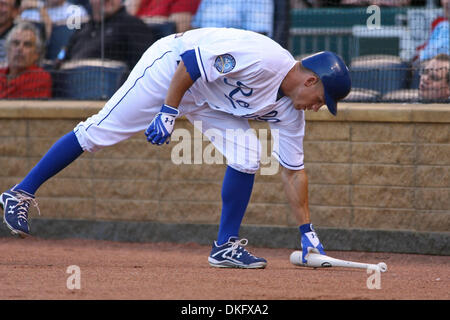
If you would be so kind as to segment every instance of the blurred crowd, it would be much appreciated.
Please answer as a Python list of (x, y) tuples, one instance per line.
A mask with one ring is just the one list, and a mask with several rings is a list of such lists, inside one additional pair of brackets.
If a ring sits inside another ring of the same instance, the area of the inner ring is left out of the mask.
[(375, 5), (387, 7), (417, 6), (425, 5), (427, 0), (292, 0), (293, 6), (297, 8), (319, 7), (323, 7), (350, 6), (356, 6), (360, 7), (364, 6)]
[[(412, 6), (425, 7), (429, 0), (231, 0), (0, 0), (0, 98), (16, 99), (21, 98), (47, 98), (58, 97), (55, 91), (58, 86), (57, 81), (67, 81), (57, 75), (80, 66), (81, 62), (94, 60), (122, 62), (125, 70), (119, 82), (123, 80), (149, 46), (162, 37), (175, 33), (181, 33), (194, 28), (211, 27), (227, 27), (247, 29), (267, 35), (288, 49), (290, 14), (292, 9), (305, 9), (323, 7), (337, 7), (342, 8), (375, 5), (382, 7), (391, 7)], [(428, 38), (418, 48), (410, 65), (419, 71), (418, 99), (424, 101), (436, 99), (446, 100), (450, 97), (449, 82), (450, 61), (449, 56), (449, 32), (450, 0), (435, 0), (436, 6), (442, 9), (442, 14), (432, 21)]]

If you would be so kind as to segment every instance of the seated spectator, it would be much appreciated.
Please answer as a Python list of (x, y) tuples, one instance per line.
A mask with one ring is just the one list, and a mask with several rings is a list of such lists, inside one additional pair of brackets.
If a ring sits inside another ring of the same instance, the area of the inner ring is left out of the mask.
[(197, 10), (200, 0), (126, 0), (125, 4), (129, 13), (143, 19), (147, 23), (158, 23), (171, 21), (175, 23), (176, 27), (176, 32), (183, 32), (192, 29), (191, 22), (192, 18)]
[(423, 44), (417, 48), (417, 56), (412, 60), (420, 59), (418, 60), (423, 61), (428, 60), (441, 53), (450, 54), (450, 50), (449, 46), (450, 42), (449, 29), (450, 7), (450, 0), (441, 0), (442, 7), (444, 11), (444, 16), (440, 16), (433, 20), (431, 27), (431, 32), (427, 41)]
[(52, 82), (50, 74), (38, 66), (42, 57), (44, 49), (43, 42), (41, 38), (38, 29), (31, 24), (27, 23), (20, 23), (13, 28), (9, 34), (6, 41), (7, 55), (7, 67), (0, 69), (0, 98), (51, 98)]
[(226, 27), (250, 30), (264, 34), (272, 38), (273, 29), (274, 7), (273, 0), (202, 0), (195, 16), (192, 22), (193, 27), (199, 28), (208, 27)]
[(424, 102), (435, 101), (447, 101), (450, 97), (450, 78), (449, 74), (450, 70), (450, 55), (444, 54), (440, 54), (424, 63), (424, 67), (421, 72), (419, 91), (419, 99)]
[[(140, 19), (129, 14), (122, 4), (122, 0), (90, 0), (92, 11), (92, 19), (83, 25), (73, 34), (68, 43), (67, 48), (63, 49), (58, 58), (61, 62), (69, 60), (74, 60), (94, 58), (101, 58), (125, 62), (131, 70), (140, 58), (143, 53), (154, 41), (154, 37), (150, 28)], [(102, 2), (105, 7), (102, 9)], [(102, 27), (102, 19), (104, 23)]]
[(23, 21), (31, 22), (40, 27), (45, 34), (46, 50), (46, 59), (50, 60), (54, 60), (62, 47), (66, 46), (72, 33), (75, 29), (80, 28), (82, 23), (87, 21), (89, 17), (87, 12), (83, 6), (74, 5), (66, 0), (46, 0), (45, 3), (34, 0), (22, 0), (22, 12), (19, 18)]
[[(49, 39), (52, 29), (52, 23), (48, 14), (47, 10), (42, 1), (36, 0), (22, 0), (20, 8), (20, 12), (32, 10), (36, 10), (40, 16), (42, 25), (39, 26), (39, 30), (45, 43)], [(29, 22), (22, 19), (20, 13), (19, 20)]]
[(20, 4), (21, 6), (20, 0), (0, 0), (0, 66), (6, 63), (6, 49), (5, 44), (7, 36), (9, 32), (13, 28), (14, 24), (14, 20), (19, 12)]

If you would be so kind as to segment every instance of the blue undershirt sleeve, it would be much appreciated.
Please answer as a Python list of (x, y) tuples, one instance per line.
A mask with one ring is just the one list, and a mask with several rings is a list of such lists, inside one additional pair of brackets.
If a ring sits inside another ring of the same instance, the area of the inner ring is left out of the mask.
[(188, 50), (181, 54), (181, 57), (183, 61), (187, 71), (189, 74), (193, 82), (194, 82), (201, 76), (197, 61), (197, 60), (194, 48), (193, 50)]

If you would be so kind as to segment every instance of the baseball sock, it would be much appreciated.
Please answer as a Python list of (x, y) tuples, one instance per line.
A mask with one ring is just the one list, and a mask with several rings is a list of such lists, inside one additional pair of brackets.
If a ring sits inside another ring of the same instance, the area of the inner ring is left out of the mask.
[(27, 175), (21, 183), (19, 183), (16, 189), (22, 190), (34, 195), (38, 188), (47, 180), (58, 173), (81, 155), (83, 152), (73, 130), (59, 139), (48, 151), (31, 171)]
[(228, 166), (225, 173), (222, 188), (222, 210), (217, 242), (218, 246), (225, 243), (233, 236), (238, 237), (241, 223), (251, 196), (255, 175), (241, 172), (234, 169)]

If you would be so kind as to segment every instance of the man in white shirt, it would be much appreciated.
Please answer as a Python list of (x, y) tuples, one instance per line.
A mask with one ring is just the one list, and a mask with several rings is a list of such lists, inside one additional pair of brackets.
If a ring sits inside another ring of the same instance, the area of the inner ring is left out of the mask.
[(192, 21), (192, 26), (196, 28), (219, 27), (235, 28), (253, 31), (272, 37), (273, 33), (274, 5), (274, 0), (202, 0)]
[[(244, 248), (247, 243), (247, 239), (239, 239), (239, 229), (251, 195), (255, 173), (259, 169), (260, 153), (259, 142), (255, 134), (249, 131), (249, 119), (268, 121), (272, 131), (277, 131), (278, 138), (274, 142), (274, 155), (282, 166), (282, 178), (286, 195), (299, 228), (304, 262), (309, 251), (324, 253), (323, 248), (311, 224), (308, 202), (308, 184), (303, 162), (304, 110), (318, 111), (325, 103), (334, 116), (337, 112), (337, 102), (350, 93), (351, 85), (348, 69), (340, 58), (332, 52), (321, 52), (297, 62), (290, 53), (268, 37), (254, 32), (228, 28), (207, 28), (193, 30), (160, 39), (145, 52), (122, 87), (114, 94), (99, 113), (78, 124), (75, 129), (59, 139), (49, 151), (20, 183), (1, 195), (0, 202), (4, 209), (4, 218), (9, 228), (15, 233), (24, 236), (29, 234), (27, 217), (29, 205), (35, 202), (34, 194), (41, 184), (79, 157), (85, 151), (93, 152), (126, 139), (135, 134), (144, 130), (148, 141), (157, 145), (168, 143), (177, 118), (183, 115), (203, 132), (228, 161), (222, 188), (222, 211), (217, 240), (213, 244), (209, 259), (210, 265), (215, 267), (264, 268), (268, 262), (263, 258), (255, 257)], [(236, 134), (230, 138), (227, 133), (231, 131)]]

